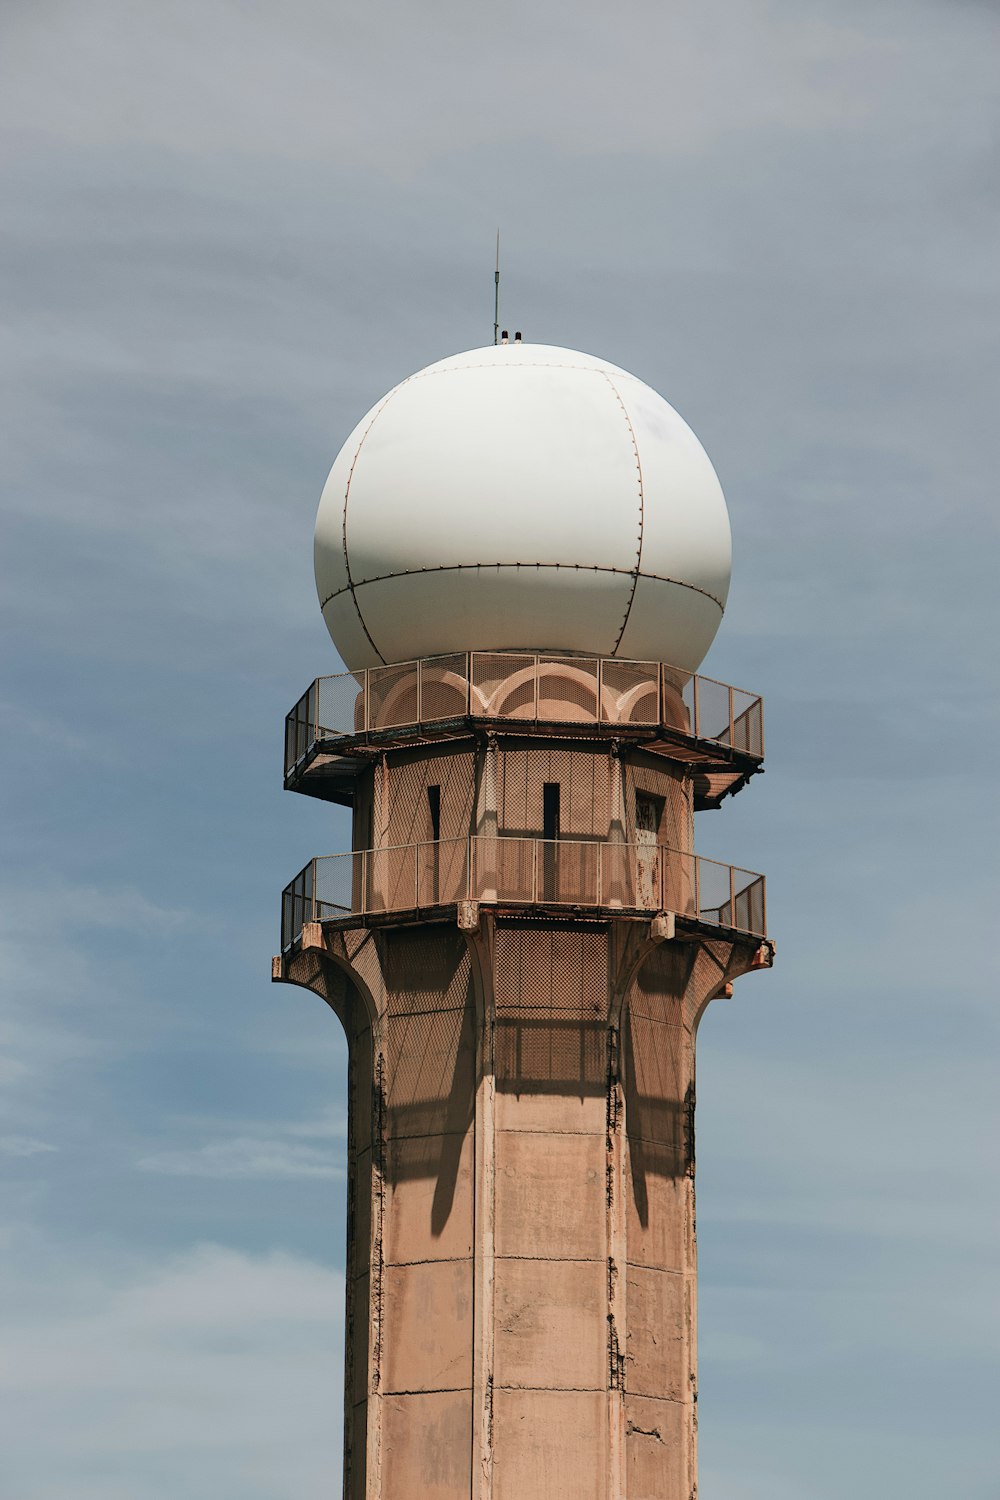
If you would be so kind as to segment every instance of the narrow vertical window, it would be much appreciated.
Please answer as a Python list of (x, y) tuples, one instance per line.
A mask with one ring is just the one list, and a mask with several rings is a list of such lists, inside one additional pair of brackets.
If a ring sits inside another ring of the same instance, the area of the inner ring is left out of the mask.
[(543, 839), (548, 840), (557, 840), (560, 835), (560, 783), (543, 783)]
[(554, 844), (560, 837), (560, 783), (543, 783), (543, 849), (542, 868), (540, 872), (541, 894), (543, 900), (553, 901), (558, 899), (559, 883), (558, 852)]
[(428, 785), (427, 793), (431, 838), (435, 842), (440, 841), (440, 785)]

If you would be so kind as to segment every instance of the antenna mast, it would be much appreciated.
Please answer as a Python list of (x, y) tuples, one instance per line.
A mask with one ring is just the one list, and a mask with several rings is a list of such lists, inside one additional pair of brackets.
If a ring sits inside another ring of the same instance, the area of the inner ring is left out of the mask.
[(494, 322), (494, 345), (499, 344), (499, 299), (500, 265), (499, 261), (500, 247), (500, 232), (498, 227), (496, 239), (495, 297)]

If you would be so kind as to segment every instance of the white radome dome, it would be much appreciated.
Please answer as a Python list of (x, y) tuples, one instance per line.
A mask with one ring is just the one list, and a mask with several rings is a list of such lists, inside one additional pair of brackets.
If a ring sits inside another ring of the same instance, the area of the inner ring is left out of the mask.
[(395, 386), (359, 423), (335, 460), (320, 501), (315, 534), (315, 571), (321, 606), (332, 640), (349, 670), (465, 650), (525, 650), (661, 661), (692, 671), (698, 668), (721, 622), (730, 580), (731, 538), (725, 500), (712, 464), (691, 429), (664, 399), (634, 376), (593, 356), (557, 347), (517, 343), (472, 350), (434, 363)]

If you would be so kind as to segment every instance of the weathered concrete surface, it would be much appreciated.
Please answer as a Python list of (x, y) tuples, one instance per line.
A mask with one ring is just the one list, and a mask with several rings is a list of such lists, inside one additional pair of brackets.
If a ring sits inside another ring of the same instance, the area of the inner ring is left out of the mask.
[[(350, 1500), (692, 1500), (696, 1492), (696, 1265), (694, 1199), (695, 1036), (703, 1009), (740, 974), (770, 962), (771, 949), (755, 940), (683, 930), (673, 914), (692, 911), (691, 865), (663, 848), (664, 881), (673, 909), (644, 919), (605, 907), (584, 918), (466, 901), (426, 922), (305, 928), (301, 950), (276, 966), (275, 977), (318, 992), (340, 1016), (349, 1040), (348, 1220), (344, 1494)], [(445, 841), (484, 831), (541, 836), (546, 784), (561, 786), (560, 835), (632, 845), (640, 827), (678, 851), (693, 848), (693, 789), (682, 767), (622, 748), (508, 739), (442, 754), (416, 745), (386, 755), (359, 778), (354, 841), (361, 848), (432, 838), (429, 809), (436, 805)]]
[(380, 1500), (690, 1500), (696, 1490), (696, 1272), (694, 1218), (694, 1065), (697, 1022), (712, 995), (762, 959), (753, 941), (658, 939), (670, 926), (614, 917), (586, 923), (497, 916), (484, 908), (477, 929), (463, 932), (451, 923), (374, 931), (307, 930), (304, 950), (286, 962), (280, 977), (321, 993), (343, 1021), (350, 1043), (349, 1193), (345, 1496)]

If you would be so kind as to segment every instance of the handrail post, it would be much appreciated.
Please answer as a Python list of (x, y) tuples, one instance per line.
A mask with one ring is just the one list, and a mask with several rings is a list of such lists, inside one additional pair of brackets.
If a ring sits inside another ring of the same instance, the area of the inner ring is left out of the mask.
[(728, 687), (729, 711), (729, 748), (732, 750), (736, 748), (735, 743), (734, 710), (734, 690), (731, 684)]
[(694, 712), (693, 716), (694, 720), (693, 728), (695, 738), (700, 738), (700, 680), (699, 676), (696, 672), (692, 677), (693, 689), (693, 708)]
[(422, 659), (418, 659), (415, 663), (416, 683), (416, 722), (418, 727), (423, 723), (422, 702), (423, 670), (423, 663)]
[(537, 889), (538, 839), (533, 839), (532, 844), (532, 904), (537, 904)]
[(695, 905), (694, 916), (696, 920), (701, 920), (700, 883), (700, 857), (696, 855), (693, 856), (694, 866), (694, 885)]
[(603, 852), (605, 845), (600, 843), (596, 846), (598, 851), (596, 881), (596, 905), (600, 908), (603, 904)]
[(473, 869), (474, 848), (475, 836), (470, 834), (467, 838), (467, 864), (465, 886), (465, 899), (476, 899), (474, 894)]
[(730, 904), (730, 926), (736, 927), (735, 882), (735, 869), (730, 864), (729, 869)]
[(465, 652), (465, 708), (467, 717), (472, 717), (472, 677), (474, 669), (475, 652)]

